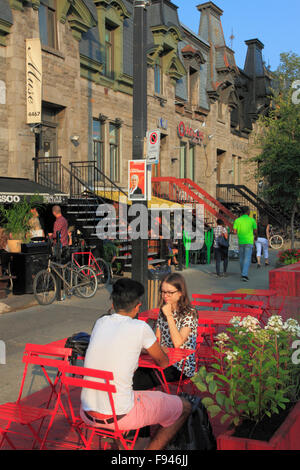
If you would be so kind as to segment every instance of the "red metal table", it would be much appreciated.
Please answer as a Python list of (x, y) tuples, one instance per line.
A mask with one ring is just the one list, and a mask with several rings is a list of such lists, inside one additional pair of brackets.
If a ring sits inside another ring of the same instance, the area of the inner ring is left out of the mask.
[[(164, 374), (164, 369), (156, 364), (152, 357), (148, 354), (141, 354), (138, 363), (139, 367), (151, 368), (160, 373), (157, 376), (162, 386), (166, 393), (171, 393), (170, 389)], [(167, 367), (173, 365), (182, 360), (184, 360), (182, 370), (183, 371), (187, 357), (195, 352), (195, 350), (190, 349), (170, 348), (166, 348), (166, 352), (169, 359), (169, 363)], [(177, 390), (180, 389), (182, 378), (182, 372), (181, 374)]]
[(263, 314), (264, 312), (268, 318), (273, 314), (280, 315), (284, 305), (285, 299), (283, 295), (279, 306), (277, 307), (271, 305), (271, 299), (278, 296), (276, 291), (271, 289), (262, 289), (240, 288), (229, 293), (247, 294), (246, 295), (254, 299), (260, 300), (264, 300), (263, 310)]

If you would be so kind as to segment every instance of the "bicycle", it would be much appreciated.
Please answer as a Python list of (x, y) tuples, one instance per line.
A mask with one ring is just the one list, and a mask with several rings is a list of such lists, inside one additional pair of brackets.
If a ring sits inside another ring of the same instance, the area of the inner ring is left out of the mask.
[(277, 250), (281, 249), (284, 243), (284, 241), (283, 237), (279, 234), (274, 232), (274, 230), (272, 226), (270, 226), (270, 233), (269, 244), (272, 249)]
[(96, 274), (98, 283), (98, 287), (105, 286), (110, 283), (112, 276), (110, 267), (106, 261), (101, 258), (95, 258), (91, 251), (86, 252), (78, 252), (72, 253), (72, 258), (71, 263), (77, 267), (81, 269), (81, 266), (77, 259), (79, 255), (85, 260), (88, 254), (88, 260), (86, 264), (84, 261), (84, 265), (90, 267)]
[(96, 274), (91, 267), (87, 266), (74, 267), (71, 262), (65, 264), (61, 264), (53, 261), (49, 257), (47, 269), (42, 270), (37, 273), (34, 279), (33, 286), (33, 292), (36, 299), (40, 305), (50, 305), (56, 299), (58, 287), (57, 282), (59, 278), (62, 281), (64, 290), (67, 296), (71, 296), (74, 293), (83, 298), (90, 298), (94, 296), (97, 290), (97, 278)]

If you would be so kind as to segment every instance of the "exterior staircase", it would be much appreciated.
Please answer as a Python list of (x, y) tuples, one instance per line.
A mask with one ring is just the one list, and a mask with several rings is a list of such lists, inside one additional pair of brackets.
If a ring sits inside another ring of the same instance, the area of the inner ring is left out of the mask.
[(173, 177), (152, 177), (152, 194), (157, 197), (170, 200), (180, 204), (190, 204), (195, 208), (197, 204), (202, 204), (204, 207), (204, 215), (205, 221), (208, 225), (212, 225), (217, 218), (222, 219), (226, 225), (232, 230), (234, 221), (236, 217), (232, 212), (219, 201), (213, 197), (192, 180), (185, 178), (186, 179), (181, 179)]
[(287, 226), (288, 222), (285, 217), (280, 214), (271, 206), (244, 185), (224, 184), (217, 184), (217, 197), (220, 203), (221, 203), (233, 212), (236, 216), (240, 216), (241, 207), (246, 205), (250, 207), (250, 209), (259, 212), (263, 212), (268, 215), (271, 224), (283, 228)]

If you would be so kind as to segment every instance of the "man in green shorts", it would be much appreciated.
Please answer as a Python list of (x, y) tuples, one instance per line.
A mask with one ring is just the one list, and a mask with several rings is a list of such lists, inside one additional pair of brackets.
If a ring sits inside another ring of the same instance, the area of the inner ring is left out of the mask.
[(242, 216), (236, 219), (233, 226), (234, 232), (238, 236), (239, 248), (239, 253), (241, 273), (242, 280), (246, 282), (248, 281), (248, 271), (251, 263), (251, 259), (254, 240), (254, 236), (256, 235), (257, 231), (257, 225), (255, 220), (249, 216), (250, 210), (248, 206), (244, 206), (242, 209)]

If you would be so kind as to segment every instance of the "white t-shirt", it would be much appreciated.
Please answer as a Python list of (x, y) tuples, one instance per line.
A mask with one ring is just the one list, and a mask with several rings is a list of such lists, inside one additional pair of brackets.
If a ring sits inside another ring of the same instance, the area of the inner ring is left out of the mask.
[[(107, 315), (98, 319), (93, 329), (88, 348), (86, 354), (84, 363), (84, 367), (113, 372), (114, 378), (113, 382), (116, 387), (117, 392), (113, 395), (116, 415), (126, 414), (131, 410), (134, 405), (134, 395), (132, 387), (132, 383), (133, 375), (138, 366), (138, 361), (142, 348), (148, 349), (155, 343), (156, 337), (150, 326), (145, 322), (122, 315), (116, 314)], [(83, 410), (87, 411), (92, 410), (104, 414), (110, 415), (112, 412), (107, 393), (98, 390), (94, 390), (83, 388), (81, 395), (81, 403)]]

